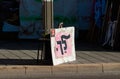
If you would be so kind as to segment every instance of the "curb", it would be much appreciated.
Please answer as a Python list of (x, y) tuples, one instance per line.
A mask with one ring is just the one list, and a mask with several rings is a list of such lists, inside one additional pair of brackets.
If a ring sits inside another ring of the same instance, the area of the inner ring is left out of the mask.
[(69, 75), (70, 73), (70, 75), (75, 74), (82, 74), (86, 73), (84, 74), (89, 73), (87, 74), (91, 73), (89, 74), (94, 73), (92, 74), (97, 73), (116, 73), (114, 72), (120, 73), (120, 63), (101, 63), (99, 64), (66, 64), (55, 66), (34, 66), (22, 65), (24, 66), (15, 65), (11, 66), (13, 65), (1, 65), (0, 68), (0, 79), (3, 78), (8, 77), (9, 79), (12, 75), (12, 77), (16, 77), (16, 78), (20, 76), (21, 78), (21, 76), (23, 77), (38, 76), (50, 76), (54, 75), (63, 74)]

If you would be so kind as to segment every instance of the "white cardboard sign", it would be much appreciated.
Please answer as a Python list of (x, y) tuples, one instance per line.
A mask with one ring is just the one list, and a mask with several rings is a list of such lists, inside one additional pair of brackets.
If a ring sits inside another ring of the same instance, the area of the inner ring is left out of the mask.
[(66, 28), (51, 29), (51, 34), (50, 32), (51, 38), (51, 49), (52, 55), (53, 65), (59, 65), (60, 64), (69, 62), (74, 61), (76, 60), (75, 47), (74, 40), (75, 36), (74, 38), (75, 34), (74, 36), (75, 32), (74, 34), (75, 30), (74, 27), (64, 27)]

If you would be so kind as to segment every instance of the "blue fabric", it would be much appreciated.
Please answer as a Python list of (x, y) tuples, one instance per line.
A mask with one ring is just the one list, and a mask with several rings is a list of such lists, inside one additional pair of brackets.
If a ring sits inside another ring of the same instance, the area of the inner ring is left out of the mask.
[(95, 23), (97, 27), (101, 28), (102, 24), (102, 19), (105, 13), (106, 4), (106, 0), (96, 0), (95, 7)]

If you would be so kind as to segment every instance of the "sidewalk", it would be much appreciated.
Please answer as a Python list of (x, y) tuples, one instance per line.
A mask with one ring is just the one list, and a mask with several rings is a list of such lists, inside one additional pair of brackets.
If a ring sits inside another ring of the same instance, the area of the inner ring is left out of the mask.
[(71, 62), (56, 66), (53, 66), (41, 64), (38, 65), (37, 62), (37, 52), (38, 42), (34, 41), (23, 41), (20, 40), (16, 41), (0, 41), (0, 77), (3, 76), (23, 76), (39, 75), (41, 74), (46, 75), (46, 74), (50, 75), (61, 74), (73, 74), (90, 73), (117, 73), (119, 72), (120, 74), (120, 52), (114, 51), (112, 51), (106, 50), (96, 45), (92, 45), (87, 43), (77, 43), (76, 46), (76, 52), (77, 60), (73, 62)]

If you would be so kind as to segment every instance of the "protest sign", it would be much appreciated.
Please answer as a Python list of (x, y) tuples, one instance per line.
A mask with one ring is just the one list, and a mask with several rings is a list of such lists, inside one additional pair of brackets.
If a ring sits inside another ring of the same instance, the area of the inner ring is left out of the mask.
[(65, 28), (51, 29), (51, 35), (50, 33), (51, 37), (51, 47), (52, 55), (53, 65), (56, 65), (69, 62), (77, 60), (76, 59), (75, 51), (74, 36), (74, 31), (75, 33), (74, 29), (75, 31), (74, 27), (67, 27)]

